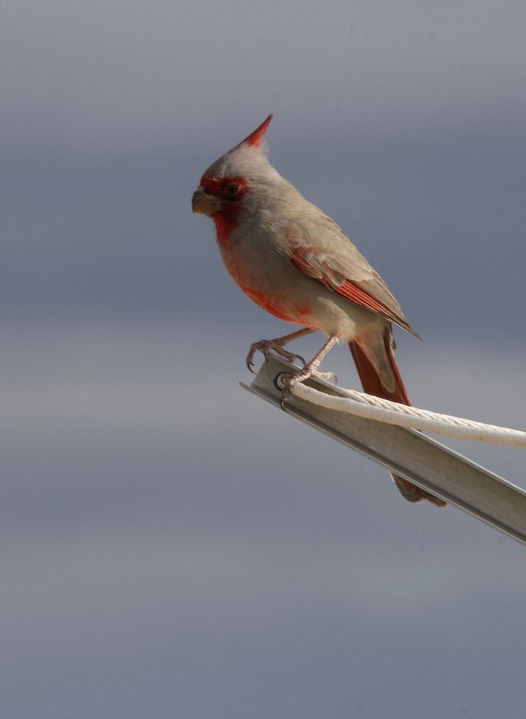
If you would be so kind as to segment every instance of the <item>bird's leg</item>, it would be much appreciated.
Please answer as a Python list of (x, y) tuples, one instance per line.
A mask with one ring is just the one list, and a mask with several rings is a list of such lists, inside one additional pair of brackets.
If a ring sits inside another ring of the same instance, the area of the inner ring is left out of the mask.
[(310, 362), (306, 363), (304, 368), (295, 374), (287, 374), (282, 377), (283, 389), (280, 402), (282, 407), (284, 407), (284, 403), (291, 393), (291, 387), (301, 382), (310, 377), (335, 378), (335, 374), (328, 372), (322, 372), (317, 369), (323, 359), (331, 349), (338, 342), (338, 336), (331, 336), (328, 340)]
[(249, 370), (253, 373), (253, 358), (256, 351), (261, 351), (267, 360), (271, 350), (273, 350), (282, 357), (290, 362), (294, 362), (296, 360), (300, 360), (305, 367), (307, 362), (300, 356), (282, 349), (285, 345), (294, 340), (313, 332), (315, 330), (308, 328), (307, 327), (277, 339), (269, 340), (261, 340), (252, 344), (246, 359), (246, 363)]

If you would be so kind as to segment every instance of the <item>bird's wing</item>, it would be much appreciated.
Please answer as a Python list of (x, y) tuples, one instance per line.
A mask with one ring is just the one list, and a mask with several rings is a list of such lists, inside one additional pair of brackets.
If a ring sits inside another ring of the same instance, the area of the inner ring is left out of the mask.
[(291, 224), (287, 230), (287, 252), (291, 261), (297, 269), (354, 303), (377, 313), (411, 333), (418, 336), (410, 325), (397, 301), (381, 277), (372, 267), (336, 223), (327, 216), (318, 214), (311, 219), (303, 217), (301, 222)]

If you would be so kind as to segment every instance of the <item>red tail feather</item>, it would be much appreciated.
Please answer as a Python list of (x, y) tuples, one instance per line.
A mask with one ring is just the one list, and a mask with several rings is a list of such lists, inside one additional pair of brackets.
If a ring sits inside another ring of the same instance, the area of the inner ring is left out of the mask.
[(379, 374), (359, 344), (355, 341), (349, 343), (350, 350), (352, 354), (364, 391), (369, 394), (393, 401), (408, 405), (412, 404), (409, 399), (395, 360), (394, 353), (392, 348), (390, 332), (386, 331), (384, 338), (384, 343), (387, 356), (396, 383), (395, 390), (390, 392), (382, 385)]
[[(357, 341), (351, 341), (349, 345), (364, 391), (369, 394), (386, 399), (404, 404), (411, 405), (397, 366), (394, 355), (390, 330), (386, 330), (384, 337), (384, 344), (387, 357), (395, 382), (395, 389), (391, 391), (387, 390), (382, 383), (379, 373)], [(418, 502), (426, 499), (437, 506), (446, 506), (445, 502), (413, 484), (402, 477), (391, 473), (393, 479), (404, 498), (411, 502)]]

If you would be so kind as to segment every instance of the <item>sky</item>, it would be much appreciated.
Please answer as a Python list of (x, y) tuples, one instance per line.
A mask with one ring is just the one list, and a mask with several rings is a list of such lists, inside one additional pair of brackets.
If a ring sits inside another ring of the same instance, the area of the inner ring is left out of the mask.
[[(242, 295), (222, 267), (210, 220), (191, 214), (190, 197), (204, 169), (274, 112), (267, 137), (272, 161), (280, 172), (341, 225), (388, 283), (423, 341), (397, 331), (397, 358), (410, 395), (418, 406), (517, 428), (525, 427), (522, 395), (526, 354), (522, 317), (524, 301), (526, 148), (524, 87), (526, 8), (522, 2), (301, 2), (294, 0), (248, 2), (3, 0), (0, 27), (0, 214), (1, 219), (0, 346), (0, 517), (0, 714), (11, 719), (141, 719), (145, 716), (193, 719), (383, 719), (523, 717), (525, 552), (522, 546), (459, 511), (404, 503), (382, 469), (300, 424), (238, 387), (251, 379), (243, 362), (251, 342), (291, 331)], [(464, 454), (524, 488), (522, 450), (447, 441)], [(358, 386), (350, 356), (339, 347), (324, 362), (346, 386)], [(314, 354), (323, 338), (310, 336), (296, 345), (300, 354)]]

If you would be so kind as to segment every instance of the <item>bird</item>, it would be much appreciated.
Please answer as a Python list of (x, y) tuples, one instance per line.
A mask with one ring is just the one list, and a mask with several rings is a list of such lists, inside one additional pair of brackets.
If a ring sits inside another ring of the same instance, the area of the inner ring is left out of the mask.
[[(268, 158), (265, 136), (272, 118), (270, 113), (267, 118), (241, 142), (224, 154), (206, 169), (192, 197), (192, 212), (211, 217), (215, 225), (218, 248), (227, 271), (244, 293), (260, 307), (283, 321), (297, 325), (302, 328), (277, 339), (254, 341), (247, 356), (247, 366), (252, 369), (254, 354), (260, 350), (266, 357), (272, 350), (290, 361), (302, 360), (304, 367), (285, 379), (284, 400), (294, 384), (314, 375), (327, 375), (319, 370), (320, 363), (331, 348), (340, 341), (347, 342), (365, 393), (407, 405), (411, 404), (395, 360), (392, 327), (393, 323), (418, 337), (386, 283), (337, 224), (319, 208), (308, 200), (272, 166)], [(283, 349), (288, 343), (312, 332), (321, 332), (327, 339), (318, 353), (306, 364), (299, 355)], [(411, 502), (427, 500), (436, 506), (446, 506), (444, 501), (400, 476), (390, 473), (403, 498)]]

